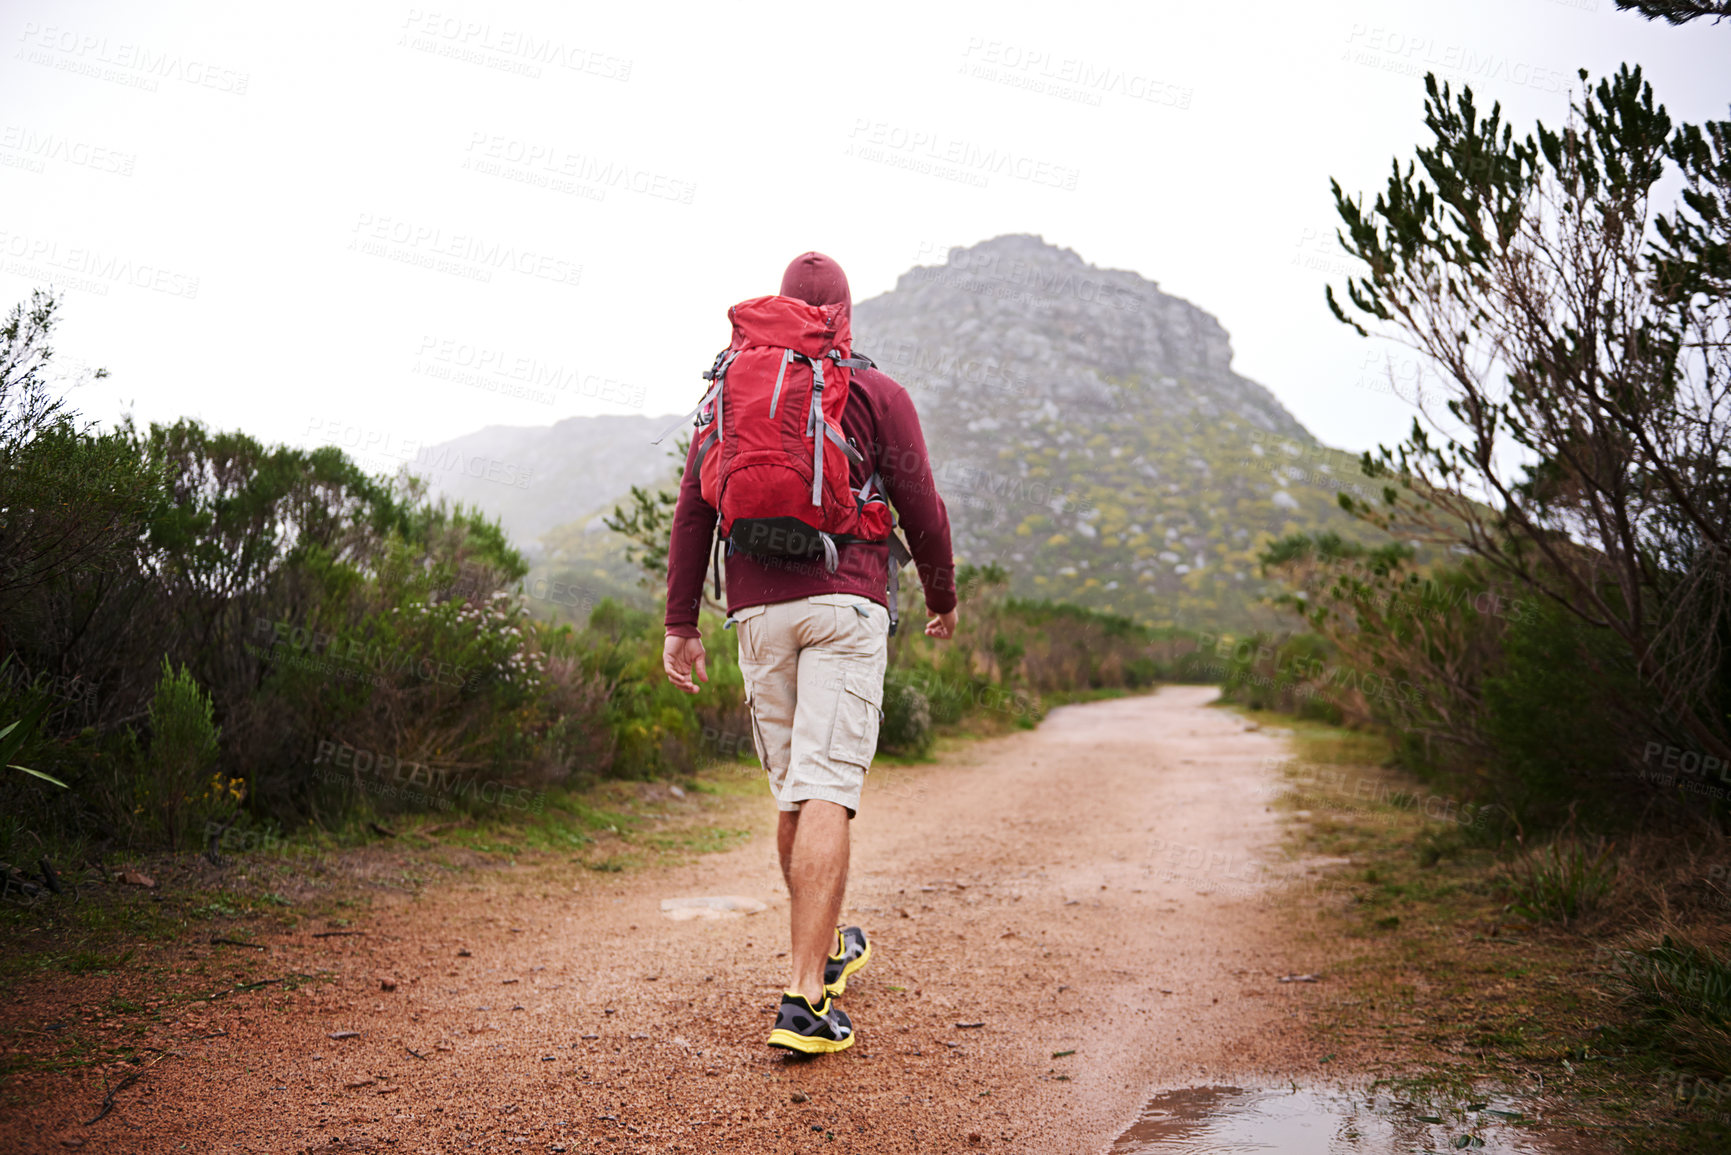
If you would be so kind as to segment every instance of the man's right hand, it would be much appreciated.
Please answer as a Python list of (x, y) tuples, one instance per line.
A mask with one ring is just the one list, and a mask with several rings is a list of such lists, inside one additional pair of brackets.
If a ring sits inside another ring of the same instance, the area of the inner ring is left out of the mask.
[(925, 634), (930, 637), (942, 640), (952, 638), (957, 627), (958, 619), (958, 612), (955, 608), (948, 612), (935, 615), (929, 619), (925, 627)]
[(672, 683), (687, 693), (698, 693), (698, 688), (692, 677), (694, 669), (698, 680), (707, 682), (704, 648), (700, 638), (691, 638), (669, 635), (664, 639), (664, 670)]

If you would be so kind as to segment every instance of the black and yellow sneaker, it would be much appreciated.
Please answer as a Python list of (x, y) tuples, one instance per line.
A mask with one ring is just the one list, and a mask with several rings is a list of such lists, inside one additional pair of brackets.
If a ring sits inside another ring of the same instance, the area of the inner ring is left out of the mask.
[(865, 965), (871, 956), (871, 947), (863, 930), (856, 926), (837, 930), (837, 950), (826, 959), (824, 978), (826, 996), (839, 996), (845, 993), (848, 978)]
[(820, 1006), (815, 1008), (804, 996), (790, 991), (784, 993), (775, 1026), (767, 1040), (769, 1045), (809, 1054), (830, 1053), (846, 1049), (854, 1043), (853, 1027), (847, 1015), (826, 994)]

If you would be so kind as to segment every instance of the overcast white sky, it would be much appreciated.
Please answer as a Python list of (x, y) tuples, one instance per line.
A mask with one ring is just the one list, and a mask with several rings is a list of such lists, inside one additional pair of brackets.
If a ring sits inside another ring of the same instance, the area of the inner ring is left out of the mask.
[[(290, 444), (426, 445), (490, 424), (546, 424), (571, 414), (682, 412), (702, 390), (698, 374), (726, 337), (725, 306), (775, 289), (786, 260), (813, 247), (841, 260), (859, 300), (886, 290), (911, 265), (941, 263), (946, 248), (1009, 232), (1036, 233), (1100, 266), (1133, 269), (1218, 316), (1233, 336), (1236, 370), (1266, 385), (1323, 441), (1356, 450), (1404, 433), (1411, 410), (1375, 388), (1365, 346), (1326, 313), (1322, 285), (1342, 279), (1327, 179), (1371, 193), (1422, 138), (1422, 73), (1432, 67), (1501, 102), (1519, 128), (1562, 119), (1576, 72), (1639, 62), (1676, 119), (1725, 118), (1731, 98), (1731, 25), (1655, 26), (1602, 0), (1437, 0), (853, 5), (827, 11), (807, 4), (330, 3), (270, 5), (0, 1), (0, 299), (7, 307), (50, 280), (65, 288), (61, 361), (106, 366), (113, 376), (73, 394), (88, 417), (166, 421), (185, 415)], [(996, 151), (1019, 161), (977, 185), (899, 166)], [(547, 400), (496, 391), (529, 363), (567, 382)]]

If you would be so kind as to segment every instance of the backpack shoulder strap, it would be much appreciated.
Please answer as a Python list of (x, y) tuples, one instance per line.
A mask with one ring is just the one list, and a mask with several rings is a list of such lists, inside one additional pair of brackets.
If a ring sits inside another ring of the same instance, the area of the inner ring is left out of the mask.
[(853, 369), (876, 369), (875, 363), (868, 357), (857, 353), (849, 357), (842, 357), (837, 350), (831, 350), (828, 356), (837, 366)]

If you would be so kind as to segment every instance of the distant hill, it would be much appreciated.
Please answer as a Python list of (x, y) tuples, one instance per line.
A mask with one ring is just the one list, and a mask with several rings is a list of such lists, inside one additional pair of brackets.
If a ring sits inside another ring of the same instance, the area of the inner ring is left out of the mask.
[(672, 419), (610, 415), (566, 418), (550, 426), (489, 426), (422, 452), (416, 472), (428, 479), (435, 493), (479, 507), (499, 518), (507, 533), (533, 557), (540, 553), (539, 539), (548, 531), (579, 517), (588, 519), (632, 486), (659, 483), (672, 466), (663, 449), (648, 444)]
[[(1356, 538), (1368, 532), (1337, 508), (1339, 491), (1363, 485), (1353, 456), (1321, 446), (1265, 388), (1231, 371), (1231, 339), (1215, 317), (1131, 271), (1100, 269), (1036, 237), (1015, 234), (952, 250), (943, 266), (912, 268), (888, 294), (855, 303), (856, 347), (904, 385), (918, 406), (961, 560), (1004, 564), (1019, 595), (1069, 600), (1159, 624), (1243, 628), (1276, 622), (1254, 559), (1265, 542), (1288, 531), (1332, 529)], [(487, 481), (433, 477), (436, 487), (497, 514), (540, 563), (537, 576), (587, 591), (647, 598), (620, 557), (620, 542), (597, 523), (629, 486), (672, 481), (674, 463), (647, 442), (667, 418), (570, 418), (546, 429), (492, 427), (450, 444), (535, 468), (535, 483), (525, 490)]]

